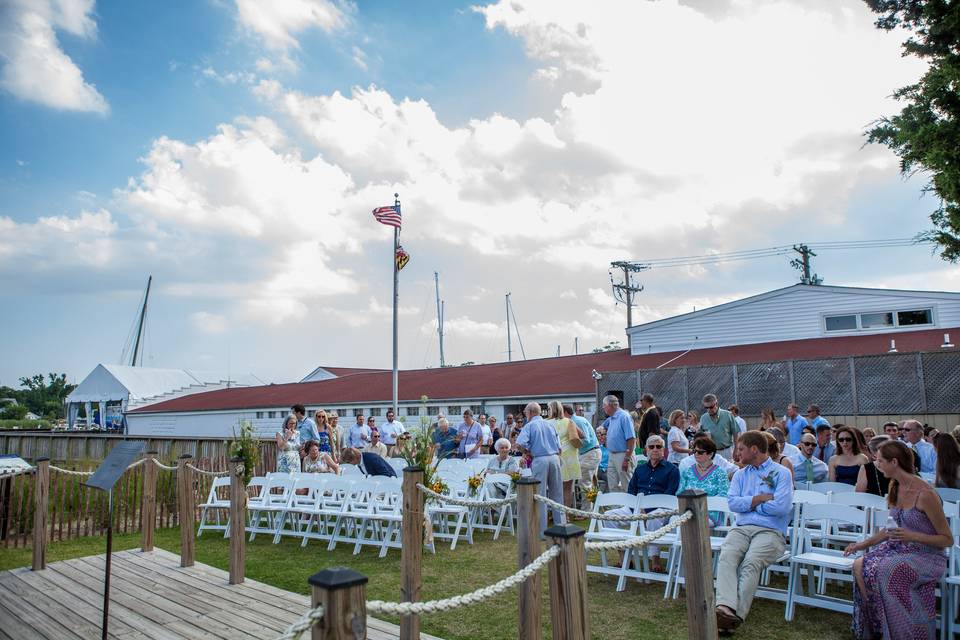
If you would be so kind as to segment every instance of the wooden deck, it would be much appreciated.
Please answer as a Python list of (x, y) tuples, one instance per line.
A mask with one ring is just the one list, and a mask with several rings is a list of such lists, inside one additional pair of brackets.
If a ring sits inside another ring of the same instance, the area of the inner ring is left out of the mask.
[[(241, 585), (229, 585), (227, 572), (201, 564), (183, 569), (177, 555), (158, 549), (153, 552), (127, 551), (114, 553), (112, 560), (109, 637), (126, 640), (142, 639), (171, 640), (185, 638), (198, 640), (252, 638), (273, 640), (309, 608), (309, 598), (248, 579)], [(25, 568), (0, 573), (0, 639), (22, 640), (39, 639), (73, 640), (101, 638), (103, 578), (105, 556), (99, 555), (52, 563), (38, 573)], [(399, 638), (399, 626), (368, 617), (368, 639), (385, 640)], [(424, 639), (436, 638), (423, 634)]]

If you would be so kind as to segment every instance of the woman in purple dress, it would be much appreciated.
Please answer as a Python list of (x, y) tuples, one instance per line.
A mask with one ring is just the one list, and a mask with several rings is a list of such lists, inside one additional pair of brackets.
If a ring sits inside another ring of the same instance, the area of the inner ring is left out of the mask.
[(890, 516), (887, 527), (864, 541), (848, 545), (845, 554), (871, 549), (853, 563), (853, 570), (857, 585), (854, 595), (853, 632), (859, 640), (881, 638), (893, 640), (904, 638), (936, 638), (936, 607), (935, 588), (944, 575), (947, 559), (943, 551), (953, 543), (950, 528), (945, 516), (939, 496), (926, 482), (913, 474), (913, 454), (903, 443), (891, 441), (881, 445), (875, 465), (890, 481), (888, 497)]

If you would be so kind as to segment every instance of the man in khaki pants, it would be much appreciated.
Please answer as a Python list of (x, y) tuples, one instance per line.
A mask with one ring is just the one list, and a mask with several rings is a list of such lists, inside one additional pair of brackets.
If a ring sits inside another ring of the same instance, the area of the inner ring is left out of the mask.
[(792, 509), (793, 495), (792, 477), (789, 470), (769, 459), (766, 436), (760, 431), (748, 431), (739, 438), (736, 445), (743, 467), (734, 474), (728, 493), (728, 502), (731, 510), (737, 513), (736, 526), (728, 534), (722, 546), (717, 571), (716, 614), (719, 630), (732, 631), (742, 624), (749, 611), (763, 571), (782, 556), (785, 549), (785, 538)]

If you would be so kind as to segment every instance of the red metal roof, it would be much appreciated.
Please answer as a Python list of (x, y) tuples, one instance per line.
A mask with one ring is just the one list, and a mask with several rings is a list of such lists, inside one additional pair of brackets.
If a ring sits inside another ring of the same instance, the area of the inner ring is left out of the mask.
[[(596, 391), (591, 371), (623, 371), (655, 368), (668, 362), (668, 367), (759, 362), (882, 354), (888, 351), (891, 339), (895, 339), (898, 352), (938, 351), (945, 331), (960, 332), (955, 328), (881, 334), (845, 336), (744, 345), (699, 350), (631, 356), (627, 350), (502, 363), (419, 370), (401, 370), (399, 377), (399, 400), (417, 402), (424, 394), (432, 400), (590, 395)], [(389, 370), (376, 370), (321, 381), (223, 389), (181, 397), (137, 409), (132, 413), (148, 413), (240, 409), (287, 408), (296, 403), (317, 406), (352, 403), (390, 402), (392, 395), (392, 376)]]

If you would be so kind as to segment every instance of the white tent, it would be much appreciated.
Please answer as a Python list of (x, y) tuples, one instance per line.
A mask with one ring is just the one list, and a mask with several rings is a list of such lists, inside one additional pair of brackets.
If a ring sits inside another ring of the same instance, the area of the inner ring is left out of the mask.
[[(180, 369), (164, 369), (111, 364), (99, 364), (74, 390), (66, 399), (69, 428), (75, 426), (80, 404), (84, 404), (88, 426), (92, 426), (92, 408), (95, 402), (99, 410), (98, 424), (103, 429), (111, 422), (118, 425), (122, 422), (122, 416), (128, 409), (184, 395), (226, 387), (260, 385), (265, 383), (251, 374), (233, 375), (229, 376), (207, 371), (192, 371)], [(108, 404), (113, 411), (108, 422)]]

